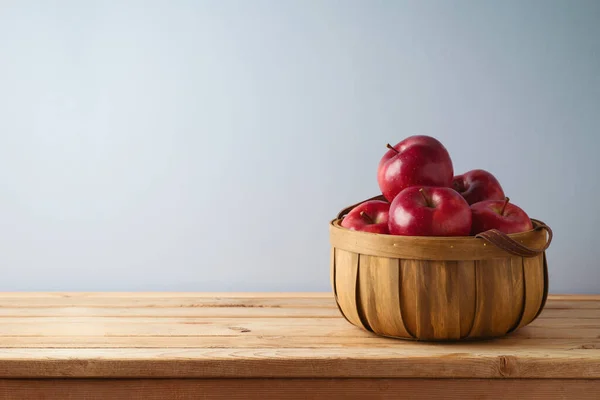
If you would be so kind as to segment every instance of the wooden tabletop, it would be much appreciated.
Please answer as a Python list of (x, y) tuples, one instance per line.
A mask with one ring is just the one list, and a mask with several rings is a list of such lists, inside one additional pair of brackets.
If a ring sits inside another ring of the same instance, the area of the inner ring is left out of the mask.
[(422, 343), (377, 337), (351, 325), (342, 318), (331, 295), (327, 293), (247, 293), (0, 293), (0, 379), (5, 383), (14, 378), (44, 379), (51, 378), (303, 378), (375, 378), (382, 379), (411, 378), (450, 378), (473, 379), (504, 378), (559, 379), (600, 379), (600, 296), (550, 296), (544, 311), (532, 324), (505, 338), (482, 342), (447, 344)]

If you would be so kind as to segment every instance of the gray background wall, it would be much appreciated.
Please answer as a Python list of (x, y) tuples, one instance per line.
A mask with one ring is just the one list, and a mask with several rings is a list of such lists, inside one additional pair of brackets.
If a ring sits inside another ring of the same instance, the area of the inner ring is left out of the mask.
[(600, 1), (322, 1), (318, 0), (278, 1), (1, 1), (0, 11), (0, 290), (84, 290), (297, 291), (329, 290), (329, 251), (327, 223), (341, 207), (377, 193), (376, 168), (386, 144), (420, 132), (438, 137), (449, 148), (457, 172), (480, 167), (495, 173), (514, 202), (555, 228), (555, 242), (549, 251), (551, 292), (600, 292), (599, 189), (600, 63)]

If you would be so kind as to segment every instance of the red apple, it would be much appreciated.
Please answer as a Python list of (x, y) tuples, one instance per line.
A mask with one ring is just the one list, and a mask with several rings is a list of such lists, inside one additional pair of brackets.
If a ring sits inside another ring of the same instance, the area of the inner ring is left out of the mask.
[(342, 219), (341, 226), (353, 230), (375, 233), (388, 234), (388, 221), (390, 204), (387, 202), (379, 200), (369, 200), (358, 205), (354, 208)]
[(476, 169), (454, 177), (453, 182), (454, 189), (461, 194), (470, 205), (485, 200), (503, 200), (505, 196), (504, 192), (499, 182), (490, 172), (480, 169)]
[(394, 146), (387, 145), (389, 149), (380, 160), (378, 167), (378, 183), (382, 193), (389, 202), (393, 201), (397, 194), (407, 187), (414, 186), (432, 186), (451, 187), (454, 172), (452, 162), (447, 150), (438, 140), (432, 137), (423, 135), (417, 135), (406, 138)]
[(526, 213), (519, 207), (509, 202), (509, 197), (502, 200), (488, 200), (476, 203), (471, 205), (472, 215), (472, 225), (471, 234), (474, 235), (492, 229), (496, 229), (507, 234), (527, 231), (533, 229), (532, 222)]
[(445, 187), (426, 187), (412, 186), (401, 191), (394, 199), (390, 206), (389, 217), (389, 229), (391, 234), (411, 236), (468, 236), (471, 229), (471, 211), (465, 199), (453, 189)]

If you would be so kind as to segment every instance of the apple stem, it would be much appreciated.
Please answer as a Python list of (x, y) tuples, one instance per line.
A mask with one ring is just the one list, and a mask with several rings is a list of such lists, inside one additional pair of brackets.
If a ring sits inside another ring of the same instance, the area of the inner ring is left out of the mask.
[(425, 193), (423, 188), (420, 188), (419, 191), (424, 199), (428, 207), (431, 207), (430, 201), (429, 200)]
[(385, 146), (389, 149), (394, 151), (395, 152), (397, 153), (395, 154), (399, 154), (399, 151), (389, 144), (389, 143)]
[(507, 197), (505, 197), (505, 200), (502, 208), (500, 213), (503, 217), (505, 209), (510, 199)]
[(361, 211), (360, 214), (360, 216), (366, 220), (369, 223), (373, 224), (374, 222), (372, 218), (367, 214), (363, 211)]

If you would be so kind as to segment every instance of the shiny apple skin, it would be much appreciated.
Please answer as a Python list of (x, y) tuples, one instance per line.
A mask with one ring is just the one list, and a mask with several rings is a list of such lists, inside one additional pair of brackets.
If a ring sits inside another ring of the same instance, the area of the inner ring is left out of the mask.
[(509, 202), (506, 206), (503, 214), (500, 214), (505, 201), (503, 200), (487, 200), (471, 205), (472, 217), (472, 225), (471, 234), (474, 235), (492, 229), (496, 229), (507, 234), (525, 232), (533, 229), (533, 224), (526, 212), (516, 205)]
[(380, 200), (371, 200), (362, 203), (353, 208), (342, 220), (340, 225), (351, 230), (384, 234), (389, 234), (388, 224), (389, 218), (389, 211), (390, 203)]
[(472, 204), (486, 200), (503, 200), (505, 196), (503, 189), (496, 177), (488, 171), (481, 169), (474, 169), (463, 174), (455, 176), (453, 180), (453, 188), (464, 197), (468, 204), (472, 205)]
[(454, 174), (453, 165), (448, 152), (441, 142), (431, 136), (421, 135), (416, 135), (406, 138), (392, 147), (398, 151), (390, 149), (384, 154), (379, 163), (377, 179), (381, 192), (388, 201), (392, 202), (396, 195), (406, 188), (412, 186), (430, 186), (451, 187)]
[(422, 187), (414, 186), (405, 189), (398, 194), (391, 204), (389, 214), (389, 226), (390, 234), (408, 236), (468, 236), (471, 230), (471, 210), (465, 199), (453, 189), (444, 187)]

